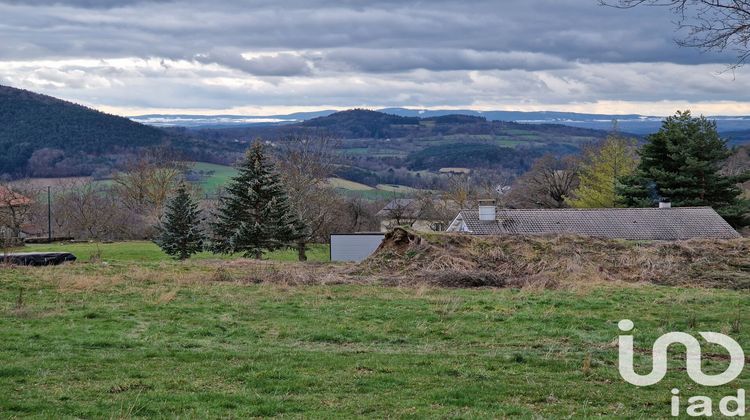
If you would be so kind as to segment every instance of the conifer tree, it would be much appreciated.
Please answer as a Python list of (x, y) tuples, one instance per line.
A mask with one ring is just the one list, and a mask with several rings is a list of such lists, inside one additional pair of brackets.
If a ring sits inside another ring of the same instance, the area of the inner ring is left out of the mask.
[(154, 242), (166, 253), (176, 259), (183, 260), (188, 259), (192, 255), (202, 251), (205, 236), (200, 226), (200, 221), (201, 212), (197, 204), (192, 198), (186, 186), (182, 183), (178, 188), (174, 197), (168, 201), (162, 223), (158, 228), (159, 234)]
[(292, 207), (277, 170), (266, 155), (261, 142), (255, 142), (247, 152), (244, 160), (239, 168), (239, 174), (231, 180), (220, 200), (212, 227), (213, 231), (213, 241), (212, 248), (214, 252), (228, 254), (241, 252), (247, 257), (261, 258), (264, 251), (270, 251), (290, 246), (305, 236), (305, 226)]
[(616, 189), (618, 183), (621, 178), (631, 175), (636, 169), (638, 164), (635, 141), (614, 133), (604, 140), (598, 147), (590, 149), (585, 153), (585, 157), (580, 167), (580, 182), (578, 188), (573, 192), (574, 198), (568, 200), (570, 206), (578, 208), (609, 208), (617, 206), (623, 197), (618, 196)]
[(721, 173), (721, 165), (732, 153), (716, 131), (716, 123), (703, 117), (692, 117), (689, 111), (679, 112), (675, 115), (666, 118), (658, 132), (647, 137), (648, 142), (640, 152), (641, 160), (637, 171), (634, 175), (624, 178), (618, 192), (623, 198), (622, 203), (631, 207), (652, 207), (659, 198), (668, 198), (677, 206), (711, 206), (732, 225), (739, 227), (747, 224), (746, 215), (750, 206), (750, 202), (741, 197), (742, 192), (737, 184), (747, 179), (748, 175), (734, 176), (726, 176)]

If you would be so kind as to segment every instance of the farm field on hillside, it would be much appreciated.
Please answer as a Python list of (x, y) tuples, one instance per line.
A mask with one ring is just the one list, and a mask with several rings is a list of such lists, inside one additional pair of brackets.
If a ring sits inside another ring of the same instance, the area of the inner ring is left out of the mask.
[[(676, 386), (686, 395), (725, 396), (750, 385), (750, 375), (744, 373), (730, 386), (697, 389), (684, 373), (684, 356), (675, 350), (667, 377), (657, 385), (639, 389), (622, 381), (617, 370), (617, 321), (627, 318), (634, 321), (637, 348), (648, 349), (657, 336), (669, 331), (720, 331), (730, 334), (746, 349), (750, 344), (750, 310), (746, 292), (639, 285), (594, 285), (554, 291), (506, 289), (448, 289), (428, 287), (390, 287), (379, 284), (376, 278), (363, 279), (361, 284), (293, 285), (279, 278), (258, 279), (258, 264), (198, 260), (181, 263), (168, 261), (132, 262), (123, 258), (107, 265), (79, 263), (50, 268), (7, 268), (0, 270), (0, 374), (0, 417), (219, 417), (277, 416), (334, 418), (353, 417), (563, 417), (568, 416), (669, 417), (670, 390)], [(727, 363), (713, 357), (704, 363), (709, 371), (722, 371)], [(651, 362), (638, 356), (637, 371), (646, 372)], [(316, 265), (286, 263), (301, 271)]]
[[(359, 195), (369, 199), (384, 199), (393, 198), (395, 195), (411, 193), (419, 190), (408, 187), (395, 185), (386, 185), (384, 184), (374, 187), (341, 178), (332, 177), (328, 179), (330, 185), (340, 193), (346, 195)], [(236, 175), (237, 171), (232, 167), (207, 163), (197, 162), (192, 170), (207, 175), (198, 183), (202, 188), (204, 193), (211, 194), (217, 192), (219, 188), (227, 184), (232, 177)]]
[(370, 191), (375, 189), (367, 185), (352, 181), (340, 178), (332, 177), (328, 178), (328, 182), (331, 187), (339, 189), (344, 189), (354, 191)]
[(419, 190), (414, 188), (401, 185), (387, 184), (378, 184), (377, 189), (384, 191), (399, 193), (404, 194), (408, 194), (418, 192)]
[(367, 199), (375, 200), (382, 199), (393, 199), (408, 194), (414, 193), (420, 190), (402, 185), (379, 184), (375, 187), (339, 178), (329, 178), (329, 184), (341, 194), (350, 196), (355, 195), (361, 196)]
[(192, 171), (206, 174), (205, 178), (201, 179), (199, 183), (205, 193), (211, 194), (216, 192), (221, 187), (227, 184), (230, 179), (237, 174), (237, 170), (230, 166), (220, 165), (201, 162), (195, 162)]

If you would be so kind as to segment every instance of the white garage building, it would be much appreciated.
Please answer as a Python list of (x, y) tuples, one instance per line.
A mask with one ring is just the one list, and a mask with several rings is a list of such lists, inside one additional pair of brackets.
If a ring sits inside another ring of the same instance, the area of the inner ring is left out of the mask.
[(384, 238), (384, 233), (355, 233), (331, 234), (330, 239), (330, 253), (331, 261), (338, 262), (360, 262), (372, 255), (382, 242)]

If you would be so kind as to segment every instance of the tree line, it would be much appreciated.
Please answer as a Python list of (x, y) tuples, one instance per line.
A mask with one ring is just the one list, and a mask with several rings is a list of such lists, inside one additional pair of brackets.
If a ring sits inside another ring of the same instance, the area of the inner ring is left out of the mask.
[[(335, 171), (335, 142), (325, 137), (298, 137), (281, 147), (255, 142), (238, 165), (238, 175), (220, 191), (217, 197), (204, 195), (198, 186), (187, 181), (193, 164), (184, 161), (169, 148), (156, 148), (123, 164), (123, 170), (115, 173), (110, 180), (98, 181), (91, 178), (52, 181), (50, 212), (47, 207), (47, 188), (32, 180), (0, 184), (0, 193), (5, 188), (15, 196), (31, 198), (30, 203), (9, 205), (0, 202), (0, 226), (8, 226), (8, 239), (17, 237), (22, 233), (46, 238), (48, 221), (54, 237), (96, 241), (154, 239), (177, 257), (183, 257), (188, 249), (196, 249), (245, 254), (256, 258), (261, 251), (290, 246), (297, 248), (301, 260), (306, 259), (306, 244), (326, 242), (331, 232), (372, 230), (377, 228), (376, 212), (379, 204), (357, 196), (347, 197), (337, 194), (326, 181)], [(176, 247), (170, 238), (180, 237), (184, 244)], [(7, 197), (13, 196), (0, 194), (0, 201)]]

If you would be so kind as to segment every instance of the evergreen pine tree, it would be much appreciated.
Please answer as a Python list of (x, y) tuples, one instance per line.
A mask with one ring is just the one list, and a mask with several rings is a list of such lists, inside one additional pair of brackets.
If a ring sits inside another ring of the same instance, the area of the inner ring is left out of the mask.
[(290, 246), (303, 237), (306, 228), (292, 207), (279, 175), (274, 166), (266, 156), (262, 144), (257, 142), (247, 151), (246, 156), (239, 169), (239, 173), (227, 186), (225, 194), (220, 198), (215, 220), (212, 224), (213, 234), (213, 252), (230, 254), (241, 252), (247, 257), (261, 258), (264, 250), (270, 251)]
[(154, 242), (166, 253), (176, 259), (182, 260), (190, 258), (190, 256), (203, 250), (204, 234), (200, 226), (200, 210), (197, 203), (193, 200), (185, 185), (181, 184), (178, 188), (174, 197), (170, 199), (166, 206), (166, 210), (161, 224), (158, 228), (159, 234)]
[(667, 197), (677, 206), (711, 206), (731, 224), (735, 226), (744, 226), (747, 222), (745, 215), (750, 207), (750, 201), (741, 198), (742, 190), (736, 185), (746, 177), (732, 177), (723, 175), (720, 170), (723, 163), (732, 153), (717, 132), (715, 123), (703, 117), (693, 118), (688, 110), (667, 118), (658, 132), (647, 137), (648, 142), (640, 152), (641, 160), (637, 173), (632, 176), (624, 178), (618, 192), (623, 198), (623, 204), (634, 207), (645, 207), (654, 205), (659, 198)]

